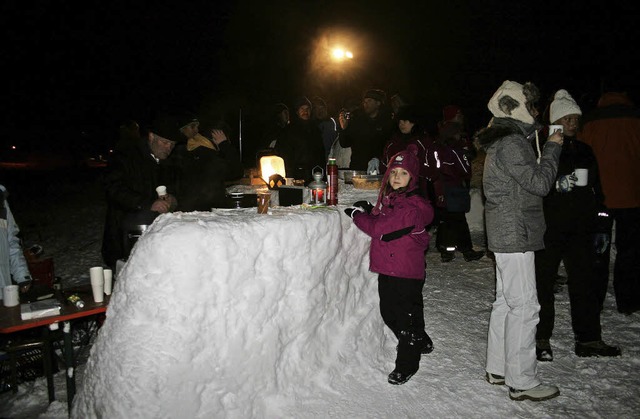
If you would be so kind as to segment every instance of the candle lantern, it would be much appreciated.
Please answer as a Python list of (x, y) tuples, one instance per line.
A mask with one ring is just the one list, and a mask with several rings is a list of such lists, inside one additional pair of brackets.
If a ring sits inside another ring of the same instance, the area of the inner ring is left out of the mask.
[(284, 161), (281, 157), (272, 155), (262, 156), (260, 160), (261, 177), (267, 185), (269, 189), (277, 189), (285, 183), (286, 172), (285, 169)]
[(324, 173), (321, 167), (317, 166), (312, 170), (313, 181), (309, 183), (308, 187), (310, 190), (310, 197), (311, 195), (310, 204), (313, 205), (326, 205), (327, 189), (327, 183), (322, 180)]

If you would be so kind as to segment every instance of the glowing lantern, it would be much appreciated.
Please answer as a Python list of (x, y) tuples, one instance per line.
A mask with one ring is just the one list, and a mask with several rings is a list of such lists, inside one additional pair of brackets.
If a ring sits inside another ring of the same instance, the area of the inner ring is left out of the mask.
[(261, 176), (264, 181), (269, 187), (271, 189), (276, 189), (285, 183), (286, 174), (284, 160), (278, 156), (271, 155), (269, 156), (264, 156), (260, 158), (260, 162)]
[(313, 169), (312, 173), (314, 180), (307, 186), (310, 190), (311, 194), (310, 205), (326, 205), (327, 189), (327, 183), (322, 180), (324, 173), (322, 169), (318, 165)]

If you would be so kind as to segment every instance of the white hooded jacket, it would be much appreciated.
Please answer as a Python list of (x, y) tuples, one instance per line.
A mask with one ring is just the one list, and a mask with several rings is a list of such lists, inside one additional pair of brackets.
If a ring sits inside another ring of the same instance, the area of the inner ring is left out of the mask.
[[(4, 194), (5, 199), (2, 199), (2, 206), (0, 206), (0, 289), (11, 284), (11, 275), (19, 283), (29, 280), (29, 272), (27, 263), (22, 250), (18, 236), (19, 230), (18, 226), (15, 221), (6, 198), (6, 188), (0, 184), (1, 193)], [(2, 293), (0, 293), (0, 298), (2, 298)]]

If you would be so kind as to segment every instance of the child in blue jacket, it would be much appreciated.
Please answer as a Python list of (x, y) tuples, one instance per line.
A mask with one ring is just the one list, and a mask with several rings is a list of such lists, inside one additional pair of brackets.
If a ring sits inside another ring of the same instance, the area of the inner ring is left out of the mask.
[(421, 353), (428, 354), (433, 350), (433, 343), (425, 331), (422, 290), (425, 282), (425, 252), (428, 247), (430, 236), (425, 227), (433, 221), (434, 211), (429, 202), (419, 194), (418, 177), (420, 166), (415, 146), (411, 145), (406, 150), (397, 154), (390, 159), (388, 168), (383, 179), (376, 206), (364, 201), (359, 201), (344, 211), (353, 219), (356, 226), (371, 237), (370, 258), (370, 270), (379, 274), (378, 279), (378, 288), (382, 318), (398, 339), (397, 356), (394, 370), (389, 374), (388, 382), (396, 385), (405, 383), (418, 371)]

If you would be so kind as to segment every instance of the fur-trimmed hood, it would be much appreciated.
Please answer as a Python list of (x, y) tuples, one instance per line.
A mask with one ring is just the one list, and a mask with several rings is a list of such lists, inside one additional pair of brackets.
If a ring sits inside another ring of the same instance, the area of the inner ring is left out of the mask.
[(496, 141), (510, 135), (521, 135), (530, 140), (534, 136), (536, 131), (542, 128), (542, 125), (537, 122), (531, 124), (527, 124), (517, 120), (509, 118), (498, 118), (494, 117), (489, 123), (488, 126), (478, 131), (474, 136), (474, 140), (477, 146), (485, 150), (486, 150)]

